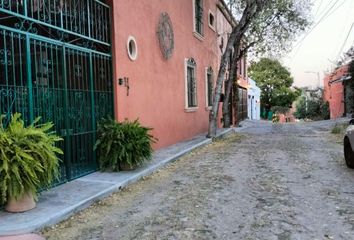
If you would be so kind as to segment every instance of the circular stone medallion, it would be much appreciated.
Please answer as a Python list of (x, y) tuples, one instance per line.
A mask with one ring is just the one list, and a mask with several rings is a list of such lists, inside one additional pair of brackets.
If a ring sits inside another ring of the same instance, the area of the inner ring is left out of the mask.
[(169, 16), (166, 12), (162, 13), (161, 13), (159, 21), (158, 26), (157, 34), (160, 46), (161, 51), (163, 55), (166, 60), (168, 59), (172, 56), (174, 48), (174, 37), (173, 28), (171, 20)]

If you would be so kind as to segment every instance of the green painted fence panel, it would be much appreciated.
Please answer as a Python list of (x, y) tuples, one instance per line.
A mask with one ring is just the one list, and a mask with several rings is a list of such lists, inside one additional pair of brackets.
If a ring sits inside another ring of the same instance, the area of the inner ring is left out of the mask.
[(108, 116), (113, 116), (113, 94), (111, 54), (109, 28), (110, 28), (109, 7), (101, 1), (93, 0), (88, 1), (80, 0), (26, 0), (14, 1), (0, 0), (0, 115), (6, 115), (7, 122), (13, 112), (21, 112), (27, 125), (37, 116), (41, 116), (43, 122), (50, 121), (54, 123), (56, 133), (65, 139), (58, 145), (65, 153), (61, 160), (61, 178), (59, 183), (77, 178), (97, 170), (96, 155), (92, 149), (96, 140), (97, 123), (101, 119)]

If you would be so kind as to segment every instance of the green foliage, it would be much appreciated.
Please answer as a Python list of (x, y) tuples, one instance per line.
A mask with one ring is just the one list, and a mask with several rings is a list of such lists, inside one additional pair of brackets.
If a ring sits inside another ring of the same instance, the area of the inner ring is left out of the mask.
[(5, 128), (4, 115), (0, 119), (0, 195), (1, 197), (0, 202), (5, 202), (9, 197), (17, 199), (24, 194), (30, 192), (37, 200), (37, 191), (39, 188), (48, 187), (59, 175), (58, 171), (59, 159), (56, 154), (63, 154), (62, 150), (56, 147), (55, 143), (62, 140), (51, 131), (53, 124), (49, 123), (39, 124), (40, 118), (38, 118), (30, 125), (26, 127), (21, 119), (21, 114), (17, 113), (12, 116), (11, 123)]
[(321, 115), (324, 120), (326, 120), (330, 119), (330, 111), (329, 102), (328, 101), (324, 102), (321, 106)]
[[(353, 59), (350, 63), (349, 66), (349, 70), (348, 70), (351, 76), (354, 77), (354, 53), (353, 54)], [(354, 52), (354, 50), (352, 51)]]
[(250, 44), (254, 43), (252, 48), (248, 51), (248, 56), (257, 57), (260, 55), (264, 55), (273, 57), (281, 55), (284, 52), (291, 50), (291, 44), (310, 24), (310, 17), (312, 5), (311, 1), (305, 0), (255, 0), (251, 1), (247, 0), (226, 0), (237, 20), (240, 20), (245, 13), (244, 11), (246, 7), (255, 4), (254, 10), (258, 13), (248, 21), (250, 22), (245, 34), (248, 43)]
[(331, 133), (334, 134), (340, 134), (341, 132), (341, 128), (338, 126), (336, 126), (332, 128)]
[(333, 134), (337, 134), (344, 135), (345, 132), (347, 127), (348, 127), (348, 124), (346, 123), (344, 124), (337, 124), (332, 128), (331, 133)]
[(151, 128), (144, 127), (136, 120), (132, 122), (126, 121), (119, 123), (112, 119), (105, 119), (98, 125), (98, 139), (95, 145), (95, 148), (98, 152), (100, 168), (102, 170), (115, 171), (119, 171), (119, 167), (120, 163), (125, 163), (133, 167), (141, 164), (146, 160), (150, 160), (153, 152), (152, 145), (156, 140), (149, 132)]
[[(306, 0), (227, 0), (226, 3), (231, 9), (231, 13), (236, 19), (237, 24), (234, 25), (230, 34), (228, 34), (228, 40), (220, 62), (220, 68), (217, 77), (214, 95), (214, 102), (212, 107), (212, 111), (210, 111), (208, 137), (216, 137), (217, 119), (219, 108), (219, 101), (225, 77), (227, 65), (232, 66), (231, 71), (229, 76), (233, 77), (236, 76), (236, 70), (237, 62), (243, 55), (247, 54), (248, 58), (266, 56), (277, 57), (291, 49), (291, 42), (303, 32), (309, 25), (309, 15), (312, 5), (310, 1)], [(227, 111), (228, 108), (225, 103), (229, 103), (227, 97), (224, 103), (224, 116), (231, 115)], [(291, 102), (292, 98), (287, 92), (284, 98), (288, 98), (287, 102)], [(231, 89), (230, 87), (226, 89), (226, 96), (229, 96)], [(232, 48), (236, 54), (232, 54)]]
[(296, 106), (296, 112), (294, 114), (295, 117), (299, 119), (303, 119), (307, 118), (306, 102), (306, 98), (303, 96), (297, 101)]
[(299, 99), (296, 105), (296, 108), (295, 117), (301, 119), (323, 120), (328, 119), (330, 118), (329, 105), (329, 103), (323, 101), (323, 93), (322, 89), (313, 90), (309, 90), (305, 89), (304, 91), (304, 95)]
[(252, 64), (249, 68), (249, 75), (257, 84), (260, 88), (262, 92), (261, 96), (261, 100), (262, 106), (270, 107), (275, 106), (287, 107), (291, 106), (294, 101), (300, 96), (301, 91), (297, 89), (292, 89), (293, 79), (290, 73), (279, 61), (267, 58), (263, 58), (258, 62)]
[(289, 107), (277, 106), (273, 106), (271, 109), (271, 111), (277, 114), (287, 114), (285, 113), (289, 112), (290, 108)]

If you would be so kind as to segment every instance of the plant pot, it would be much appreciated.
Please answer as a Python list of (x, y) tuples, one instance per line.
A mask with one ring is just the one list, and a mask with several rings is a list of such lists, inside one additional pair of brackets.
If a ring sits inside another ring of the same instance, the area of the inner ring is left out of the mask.
[(131, 171), (136, 169), (140, 166), (136, 165), (132, 165), (132, 167), (130, 164), (126, 163), (119, 163), (119, 170), (122, 171)]
[(36, 203), (32, 194), (33, 193), (26, 193), (20, 198), (16, 200), (16, 199), (10, 197), (8, 200), (6, 205), (5, 206), (5, 211), (13, 213), (18, 213), (28, 211), (36, 207)]

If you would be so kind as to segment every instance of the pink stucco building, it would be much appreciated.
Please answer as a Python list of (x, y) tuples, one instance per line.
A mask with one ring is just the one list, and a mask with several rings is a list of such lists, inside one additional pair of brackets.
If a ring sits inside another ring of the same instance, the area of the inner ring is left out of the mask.
[[(211, 96), (222, 55), (234, 22), (223, 0), (66, 0), (56, 1), (23, 0), (19, 1), (3, 1), (0, 5), (0, 63), (0, 115), (4, 115), (7, 124), (13, 113), (21, 113), (26, 124), (32, 123), (35, 118), (40, 116), (42, 122), (53, 122), (57, 134), (65, 140), (60, 146), (64, 153), (60, 169), (63, 182), (72, 180), (97, 170), (97, 157), (94, 153), (97, 125), (103, 119), (114, 115), (117, 120), (134, 120), (139, 118), (142, 124), (153, 128), (153, 135), (159, 139), (154, 149), (164, 147), (206, 132), (208, 128), (208, 117), (212, 100)], [(245, 60), (241, 62), (240, 74), (246, 75)], [(232, 107), (237, 112), (245, 107)], [(217, 122), (221, 125), (221, 119)]]
[[(113, 17), (113, 54), (115, 101), (115, 115), (118, 120), (139, 118), (143, 125), (152, 126), (154, 134), (159, 140), (154, 148), (160, 148), (192, 137), (207, 131), (208, 125), (208, 116), (212, 97), (210, 96), (217, 74), (222, 53), (225, 47), (234, 22), (223, 1), (215, 0), (181, 0), (177, 1), (155, 0), (144, 1), (132, 0), (111, 0)], [(244, 60), (240, 65), (240, 74), (246, 75), (246, 64)]]

